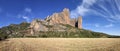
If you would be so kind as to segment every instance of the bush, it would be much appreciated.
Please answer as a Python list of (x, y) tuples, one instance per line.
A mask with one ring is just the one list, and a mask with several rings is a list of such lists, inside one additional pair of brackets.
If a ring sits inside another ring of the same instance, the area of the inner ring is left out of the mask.
[(0, 34), (0, 41), (3, 40), (7, 39), (8, 37), (8, 35), (4, 34)]
[(0, 29), (0, 40), (4, 40), (8, 38), (8, 34), (5, 32), (3, 31), (5, 30)]

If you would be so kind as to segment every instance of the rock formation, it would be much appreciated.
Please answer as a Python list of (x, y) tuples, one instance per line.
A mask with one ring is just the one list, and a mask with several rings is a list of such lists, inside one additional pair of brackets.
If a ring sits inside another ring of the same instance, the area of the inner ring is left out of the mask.
[(82, 29), (82, 17), (78, 17), (78, 28), (81, 29)]
[(32, 34), (34, 34), (36, 32), (43, 31), (47, 31), (47, 28), (43, 25), (41, 20), (37, 19), (36, 19), (32, 21), (30, 25), (31, 33)]
[(82, 17), (80, 16), (81, 17), (71, 19), (70, 21), (70, 25), (74, 27), (76, 27), (80, 29), (82, 29)]
[[(64, 10), (63, 8), (63, 11), (59, 13), (52, 13), (54, 14), (45, 18), (47, 19), (40, 21), (42, 20), (37, 19), (32, 21), (30, 26), (31, 30), (31, 34), (34, 34), (34, 32), (45, 31), (65, 31), (66, 27), (65, 27), (60, 24), (65, 24), (70, 25), (74, 27), (76, 27), (80, 29), (82, 29), (82, 17), (79, 17), (76, 19), (77, 18), (73, 19), (70, 18), (69, 9), (65, 8)], [(52, 27), (52, 28), (49, 27), (53, 26)]]
[(50, 25), (58, 24), (62, 23), (60, 24), (70, 24), (70, 18), (69, 13), (69, 9), (66, 8), (62, 11), (64, 12), (59, 13), (55, 13), (51, 16), (49, 16), (44, 20), (48, 22), (49, 22)]

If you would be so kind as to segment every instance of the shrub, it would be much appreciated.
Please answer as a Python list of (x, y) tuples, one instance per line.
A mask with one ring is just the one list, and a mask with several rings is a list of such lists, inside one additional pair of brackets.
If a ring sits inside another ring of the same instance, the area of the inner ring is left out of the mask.
[(8, 37), (8, 35), (0, 33), (0, 41), (3, 40), (7, 39)]

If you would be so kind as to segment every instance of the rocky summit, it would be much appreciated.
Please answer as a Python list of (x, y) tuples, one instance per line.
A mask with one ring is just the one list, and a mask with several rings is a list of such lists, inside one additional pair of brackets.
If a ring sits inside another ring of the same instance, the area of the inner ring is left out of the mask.
[(79, 28), (80, 29), (82, 29), (82, 17), (81, 16), (77, 18), (71, 19), (70, 16), (69, 9), (65, 8), (64, 8), (62, 12), (58, 13), (54, 13), (50, 16), (47, 16), (46, 19), (42, 20), (38, 19), (34, 19), (31, 23), (29, 29), (30, 27), (31, 33), (32, 34), (36, 33), (34, 32), (45, 31), (66, 31), (67, 27), (63, 26), (66, 25), (68, 25)]

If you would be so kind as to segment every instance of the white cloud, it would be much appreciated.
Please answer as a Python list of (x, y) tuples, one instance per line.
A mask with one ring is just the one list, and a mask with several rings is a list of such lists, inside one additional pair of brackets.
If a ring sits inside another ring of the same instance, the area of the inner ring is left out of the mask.
[(83, 0), (83, 1), (80, 5), (76, 7), (77, 8), (71, 11), (71, 16), (72, 18), (80, 16), (83, 16), (91, 14), (94, 15), (98, 15), (99, 17), (103, 17), (104, 18), (108, 21), (113, 23), (120, 22), (119, 19), (120, 21), (120, 0)]
[(87, 9), (97, 1), (95, 0), (83, 0), (82, 4), (77, 7), (76, 9), (71, 11), (71, 16), (72, 18), (82, 15), (80, 16), (84, 16), (86, 12), (90, 11), (90, 9)]
[(24, 11), (30, 13), (32, 12), (32, 9), (30, 8), (25, 8)]
[(116, 6), (118, 7), (119, 13), (120, 11), (120, 0), (115, 0)]
[(100, 27), (100, 25), (98, 24), (93, 25), (96, 27)]
[(83, 0), (82, 5), (82, 6), (86, 7), (87, 6), (88, 7), (92, 5), (97, 1), (95, 0)]
[(109, 24), (104, 26), (105, 28), (109, 28), (115, 26), (113, 24)]
[(89, 24), (85, 24), (85, 26), (96, 27), (96, 28), (103, 27), (101, 25), (97, 23), (95, 24), (91, 24), (87, 23)]
[(83, 16), (85, 13), (89, 11), (89, 10), (85, 8), (82, 6), (78, 6), (76, 10), (71, 11), (71, 16), (72, 18), (77, 17), (81, 15)]
[(32, 9), (30, 8), (26, 8), (22, 11), (24, 12), (19, 13), (17, 16), (17, 18), (21, 18), (27, 21), (27, 22), (31, 22), (30, 21), (32, 17), (31, 18)]
[(99, 28), (109, 28), (114, 26), (115, 25), (111, 23), (109, 24), (104, 25), (97, 23), (95, 24), (87, 24), (84, 26), (89, 26)]
[(21, 17), (26, 20), (28, 22), (30, 22), (30, 18), (26, 16)]
[(95, 24), (92, 26), (99, 28), (109, 28), (114, 26), (115, 25), (111, 23), (111, 24), (102, 25), (100, 24)]

